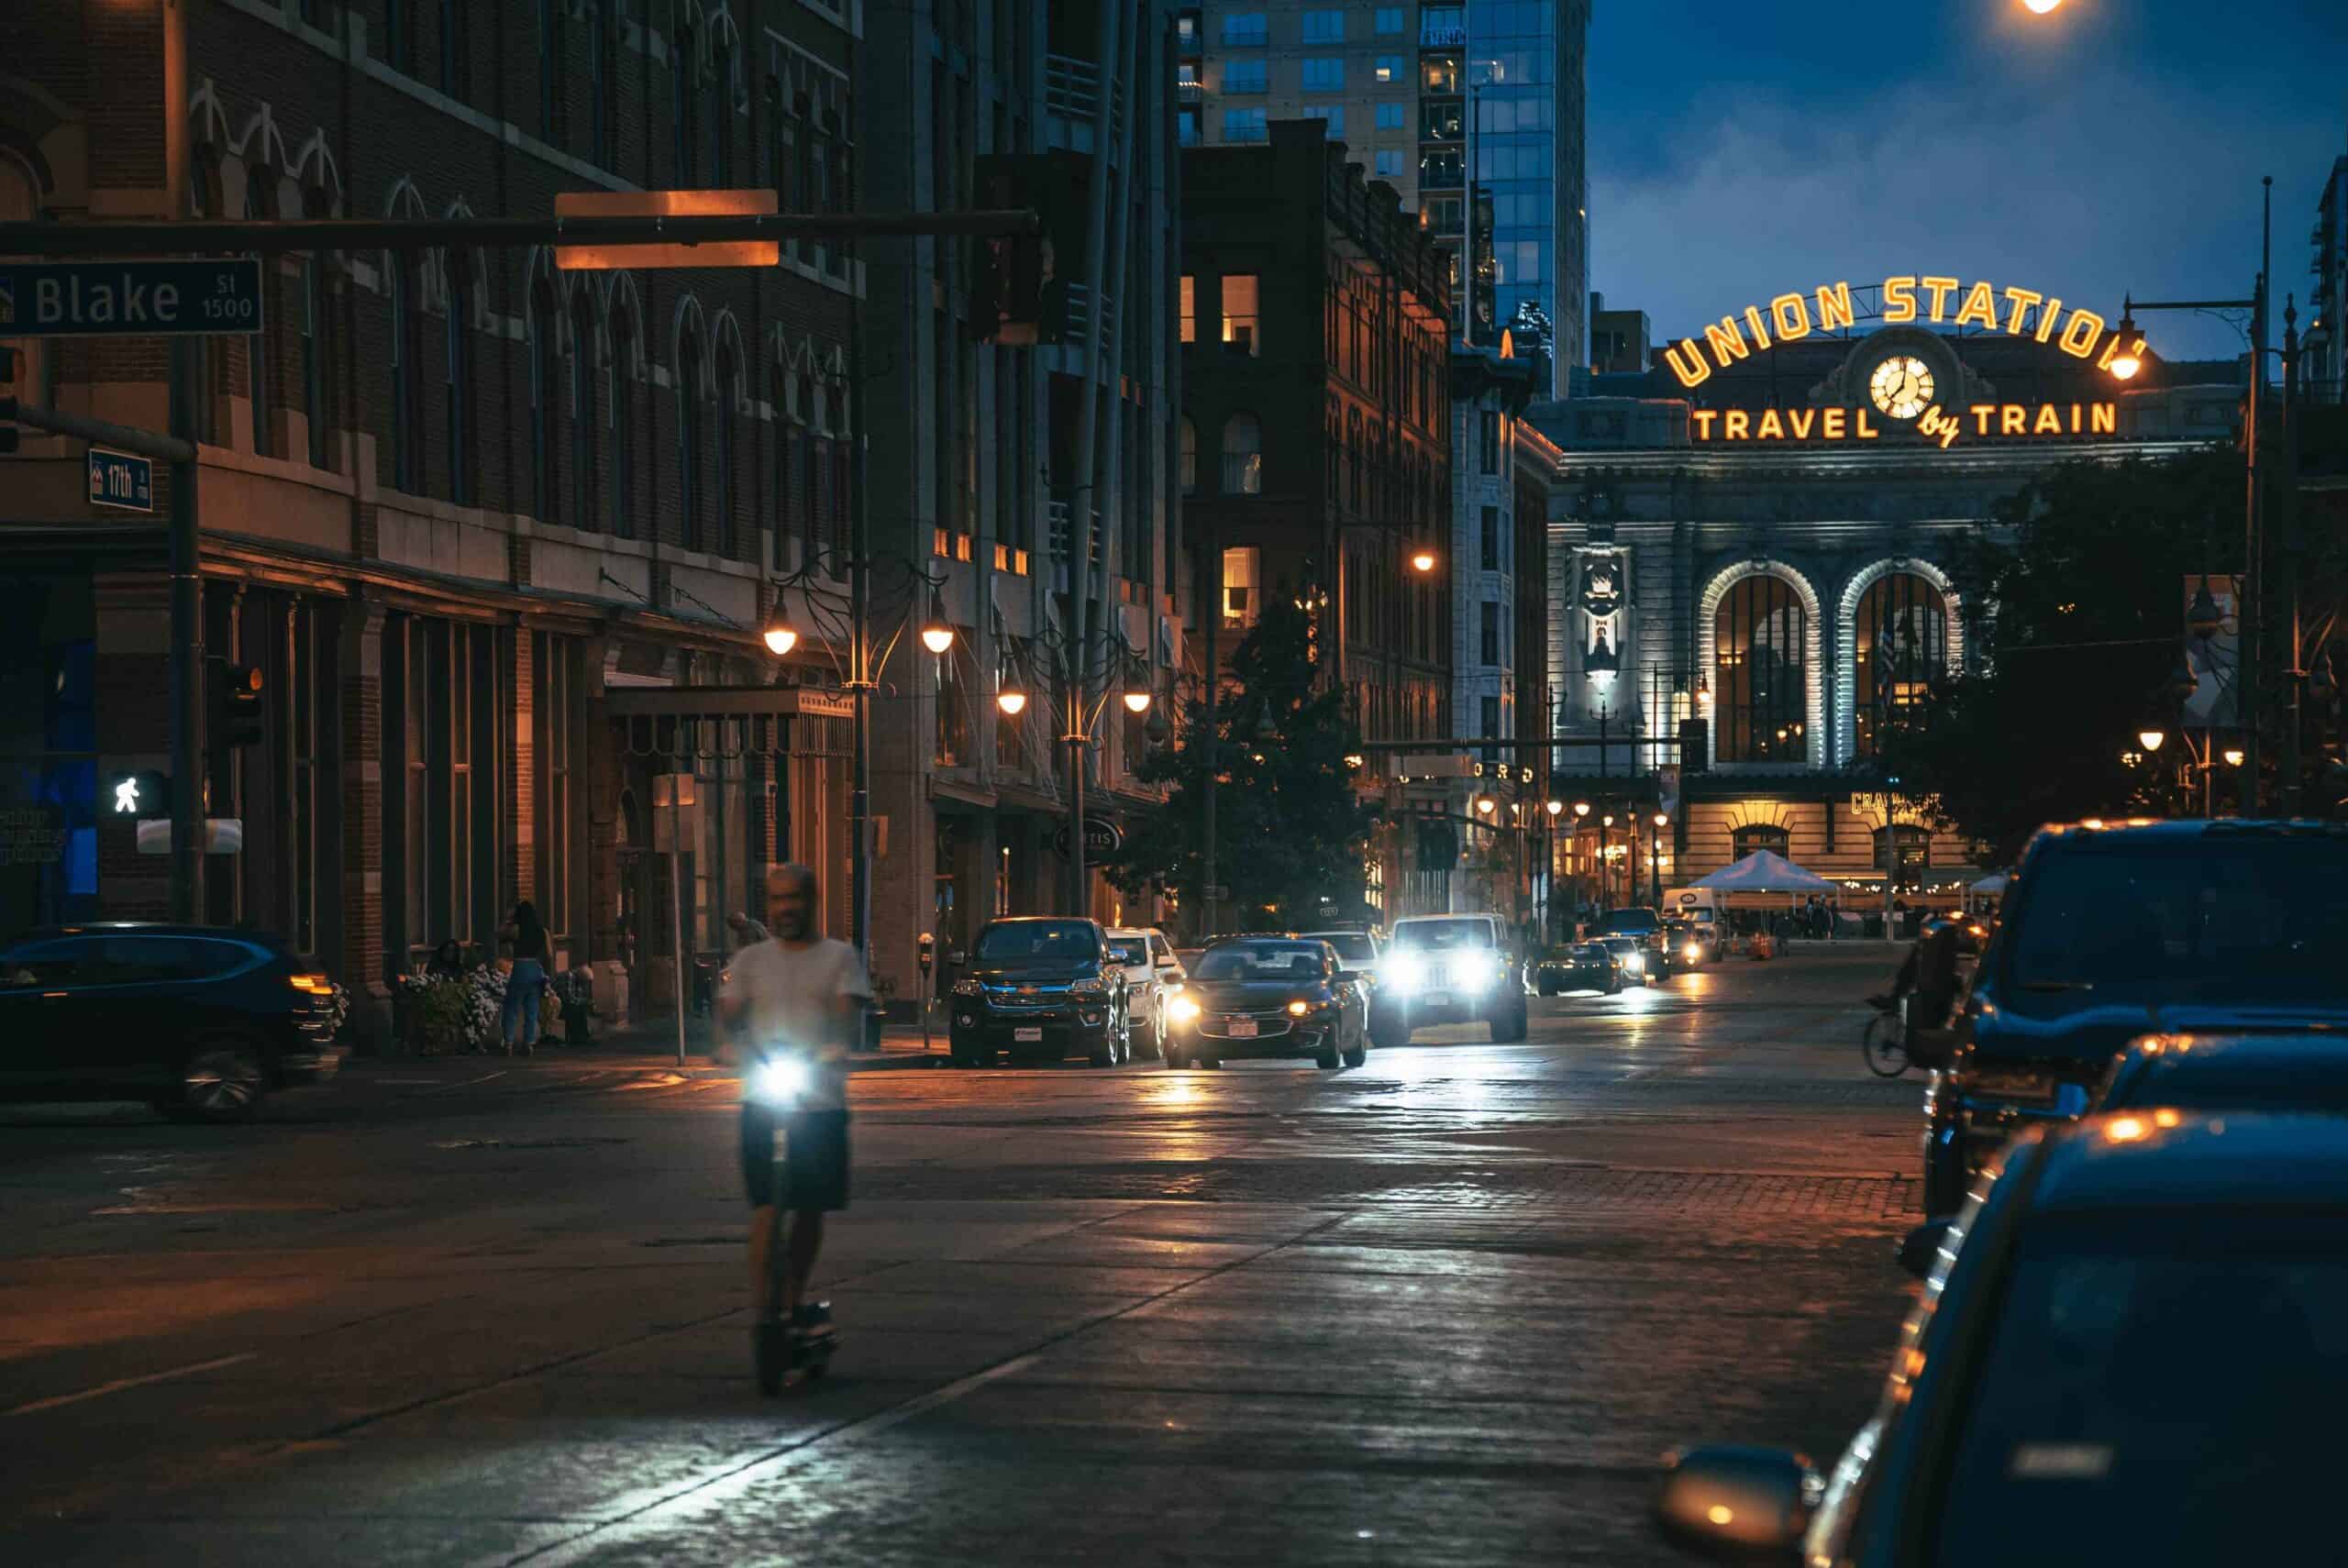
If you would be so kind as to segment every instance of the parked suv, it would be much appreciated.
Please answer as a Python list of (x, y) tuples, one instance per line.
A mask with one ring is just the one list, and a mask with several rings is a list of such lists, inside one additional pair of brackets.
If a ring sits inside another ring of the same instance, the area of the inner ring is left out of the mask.
[(336, 1021), (332, 985), (269, 936), (228, 929), (140, 922), (106, 922), (39, 929), (0, 946), (0, 1099), (50, 1101), (140, 1099), (170, 1116), (214, 1121), (246, 1120), (271, 1090), (332, 1077), (341, 1060), (330, 1043)]
[(2008, 889), (1999, 923), (1950, 1017), (1911, 1017), (1913, 1058), (1935, 1070), (1927, 1100), (1923, 1198), (1928, 1214), (1953, 1213), (1990, 1154), (2018, 1129), (2078, 1115), (2115, 1053), (2145, 1033), (2348, 1030), (2348, 828), (2337, 823), (2220, 821), (2051, 827), (2034, 837)]
[(1182, 990), (1187, 976), (1163, 932), (1153, 929), (1114, 929), (1107, 934), (1126, 978), (1134, 1055), (1147, 1061), (1162, 1056), (1168, 1032), (1167, 1002)]
[(1486, 1022), (1495, 1042), (1522, 1042), (1529, 1027), (1523, 970), (1512, 948), (1511, 932), (1499, 915), (1480, 912), (1407, 917), (1395, 921), (1371, 1000), (1371, 1037), (1380, 1047), (1405, 1044), (1418, 1028), (1450, 1022)]
[(1018, 1062), (1057, 1061), (1074, 1054), (1100, 1067), (1131, 1059), (1131, 1035), (1127, 980), (1107, 932), (1094, 920), (1052, 917), (1018, 917), (991, 921), (981, 927), (951, 988), (950, 1055), (956, 1066), (989, 1065), (1003, 1053)]

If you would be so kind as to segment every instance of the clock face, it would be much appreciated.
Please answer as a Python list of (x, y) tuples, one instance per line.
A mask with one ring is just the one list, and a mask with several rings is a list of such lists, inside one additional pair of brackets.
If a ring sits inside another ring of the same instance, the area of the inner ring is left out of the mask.
[(1869, 380), (1869, 392), (1877, 408), (1892, 418), (1905, 420), (1916, 418), (1933, 403), (1934, 383), (1931, 370), (1922, 359), (1910, 356), (1895, 355), (1881, 361), (1875, 369)]

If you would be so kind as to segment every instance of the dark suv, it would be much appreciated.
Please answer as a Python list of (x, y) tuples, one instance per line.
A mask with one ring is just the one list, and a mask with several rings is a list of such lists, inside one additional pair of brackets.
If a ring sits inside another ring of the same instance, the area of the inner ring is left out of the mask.
[(1124, 970), (1101, 924), (1088, 919), (1018, 917), (991, 921), (980, 929), (968, 955), (957, 958), (961, 972), (952, 987), (949, 1035), (952, 1058), (956, 1066), (983, 1066), (1005, 1052), (1014, 1060), (1056, 1061), (1076, 1054), (1102, 1067), (1131, 1060), (1130, 1021)]
[(330, 1043), (335, 1022), (331, 985), (271, 938), (248, 932), (195, 926), (108, 922), (34, 931), (0, 946), (0, 1093), (15, 1100), (146, 1099), (166, 1114), (222, 1122), (249, 1117), (270, 1089), (331, 1077), (340, 1060)]
[(2111, 1057), (2132, 1039), (2150, 1033), (2348, 1029), (2348, 827), (2315, 823), (2187, 821), (2106, 827), (2093, 823), (2040, 832), (2007, 888), (1999, 920), (1953, 1019), (1914, 1019), (1917, 1059), (1933, 1067), (1924, 1156), (1925, 1208), (1934, 1215), (1955, 1211), (1989, 1154), (2020, 1127), (2079, 1115)]

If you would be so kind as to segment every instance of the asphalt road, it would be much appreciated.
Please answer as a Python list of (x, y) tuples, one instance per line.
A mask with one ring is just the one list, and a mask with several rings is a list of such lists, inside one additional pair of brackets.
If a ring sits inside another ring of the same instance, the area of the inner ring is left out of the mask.
[(844, 1337), (829, 1380), (768, 1401), (750, 1384), (732, 1079), (554, 1057), (360, 1064), (330, 1088), (281, 1098), (255, 1127), (168, 1126), (136, 1108), (0, 1108), (0, 1561), (28, 1563), (1114, 1562), (1446, 1564), (1674, 1562), (1645, 1519), (1660, 1455), (1686, 1440), (1790, 1441), (1826, 1460), (1869, 1406), (1909, 1293), (1891, 1250), (1914, 1214), (1919, 1083), (1867, 1077), (1855, 1042), (1887, 960), (1873, 951), (1718, 966), (1647, 992), (1536, 1002), (1532, 1043), (1501, 1048), (1453, 1030), (1341, 1074), (1267, 1062), (1222, 1070), (879, 1071), (854, 1079), (856, 1188), (820, 1270)]

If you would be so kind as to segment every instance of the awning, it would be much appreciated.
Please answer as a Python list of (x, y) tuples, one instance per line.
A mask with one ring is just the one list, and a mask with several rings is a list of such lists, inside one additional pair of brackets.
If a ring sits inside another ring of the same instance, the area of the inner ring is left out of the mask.
[[(607, 687), (604, 699), (604, 714), (619, 725), (624, 751), (629, 756), (714, 762), (758, 756), (826, 756), (846, 755), (845, 722), (853, 717), (852, 700), (844, 693), (792, 687)], [(792, 718), (821, 722), (815, 729), (793, 732), (789, 723)]]
[(1734, 863), (1697, 880), (1692, 886), (1719, 891), (1767, 893), (1826, 893), (1835, 890), (1835, 884), (1767, 850), (1757, 850)]

